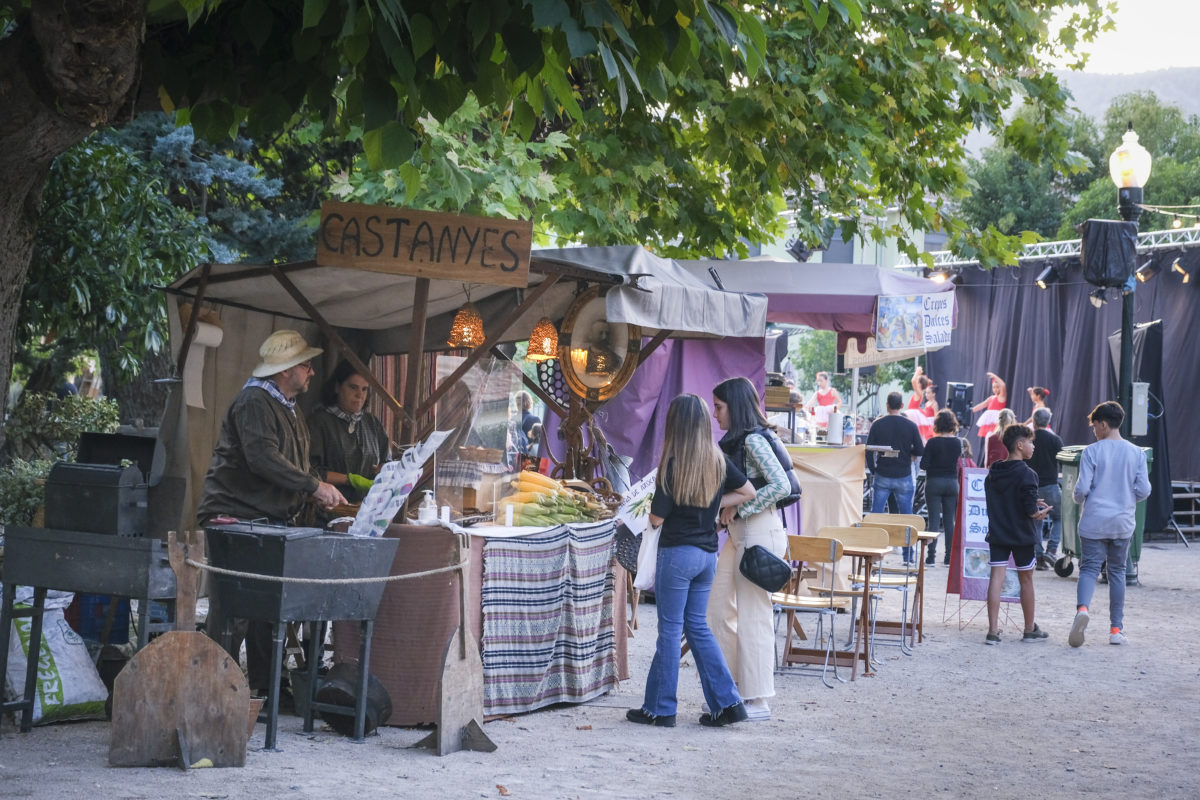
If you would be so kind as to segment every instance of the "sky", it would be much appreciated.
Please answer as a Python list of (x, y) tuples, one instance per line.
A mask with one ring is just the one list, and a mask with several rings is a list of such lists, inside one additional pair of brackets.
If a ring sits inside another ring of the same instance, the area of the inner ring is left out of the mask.
[(1200, 0), (1117, 0), (1118, 9), (1114, 17), (1116, 25), (1114, 30), (1102, 32), (1095, 41), (1083, 46), (1091, 55), (1085, 71), (1090, 73), (1113, 74), (1146, 72), (1174, 67), (1200, 67), (1200, 49), (1197, 45), (1197, 31), (1195, 23), (1200, 14)]

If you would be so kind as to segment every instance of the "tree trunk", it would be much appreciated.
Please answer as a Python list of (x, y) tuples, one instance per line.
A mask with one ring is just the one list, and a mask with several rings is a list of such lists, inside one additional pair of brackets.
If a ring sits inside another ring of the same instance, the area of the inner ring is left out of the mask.
[(18, 18), (15, 32), (0, 41), (0, 183), (0, 390), (0, 405), (6, 402), (11, 370), (19, 305), (29, 266), (40, 210), (42, 189), (54, 159), (98, 127), (112, 124), (129, 115), (139, 73), (141, 39), (144, 31), (145, 3), (134, 0), (39, 0)]
[(174, 371), (172, 358), (168, 352), (147, 353), (143, 359), (141, 373), (130, 381), (122, 382), (118, 380), (113, 350), (109, 342), (100, 342), (98, 348), (105, 395), (118, 402), (121, 424), (156, 427), (160, 424), (170, 386), (166, 383), (154, 383), (158, 380), (171, 377)]

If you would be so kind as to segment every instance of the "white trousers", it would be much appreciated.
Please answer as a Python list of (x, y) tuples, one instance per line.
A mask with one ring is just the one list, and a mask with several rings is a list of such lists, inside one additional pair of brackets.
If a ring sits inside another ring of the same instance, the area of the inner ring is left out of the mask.
[(759, 544), (782, 558), (786, 550), (786, 534), (778, 511), (773, 508), (759, 513), (746, 520), (734, 520), (729, 527), (729, 538), (719, 555), (716, 574), (711, 590), (707, 614), (709, 626), (716, 638), (743, 700), (774, 697), (774, 636), (772, 606), (770, 594), (741, 575), (739, 565), (745, 548)]

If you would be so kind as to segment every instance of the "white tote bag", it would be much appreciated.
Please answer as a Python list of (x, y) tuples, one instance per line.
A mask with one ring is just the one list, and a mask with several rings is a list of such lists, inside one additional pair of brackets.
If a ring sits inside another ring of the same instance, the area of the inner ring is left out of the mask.
[(634, 581), (634, 588), (643, 591), (654, 589), (657, 555), (661, 526), (652, 526), (648, 525), (642, 535), (642, 541), (638, 552), (637, 571)]

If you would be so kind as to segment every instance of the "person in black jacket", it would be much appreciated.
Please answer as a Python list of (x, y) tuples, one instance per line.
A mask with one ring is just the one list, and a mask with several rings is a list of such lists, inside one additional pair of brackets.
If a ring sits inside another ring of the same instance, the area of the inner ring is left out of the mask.
[[(933, 428), (935, 434), (926, 443), (920, 464), (926, 475), (925, 493), (928, 516), (927, 531), (944, 531), (944, 563), (949, 565), (953, 546), (959, 494), (958, 462), (962, 454), (962, 447), (957, 436), (958, 425), (954, 412), (944, 408), (934, 417)], [(937, 539), (928, 544), (926, 565), (931, 566), (936, 563)]]
[(1056, 456), (1064, 448), (1061, 438), (1050, 429), (1051, 411), (1046, 408), (1039, 408), (1033, 414), (1035, 451), (1028, 465), (1038, 474), (1038, 496), (1050, 506), (1049, 519), (1049, 538), (1043, 549), (1041, 534), (1046, 526), (1040, 532), (1035, 546), (1038, 570), (1046, 570), (1054, 566), (1062, 533), (1061, 510), (1062, 503), (1059, 482), (1059, 469)]
[(1009, 453), (1008, 459), (993, 463), (985, 480), (985, 487), (989, 524), (986, 538), (990, 547), (989, 565), (991, 569), (987, 601), (989, 628), (985, 643), (992, 646), (1001, 643), (998, 624), (999, 610), (1010, 555), (1015, 564), (1019, 581), (1021, 603), (1024, 620), (1023, 643), (1044, 641), (1048, 635), (1035, 624), (1035, 603), (1032, 572), (1035, 565), (1035, 542), (1039, 534), (1041, 522), (1049, 513), (1049, 507), (1037, 496), (1038, 480), (1036, 473), (1025, 463), (1034, 453), (1033, 432), (1025, 425), (1015, 424), (1005, 429), (1002, 440)]

